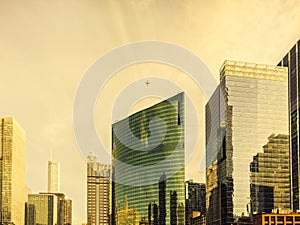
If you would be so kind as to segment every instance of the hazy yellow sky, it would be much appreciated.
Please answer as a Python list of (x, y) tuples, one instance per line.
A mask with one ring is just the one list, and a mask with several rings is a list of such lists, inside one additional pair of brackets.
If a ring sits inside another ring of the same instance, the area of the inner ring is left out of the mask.
[[(136, 0), (102, 1), (98, 0), (48, 1), (29, 0), (9, 1), (0, 0), (0, 116), (10, 115), (14, 116), (26, 132), (27, 147), (26, 152), (27, 173), (26, 182), (34, 193), (45, 191), (47, 186), (47, 162), (50, 158), (50, 148), (53, 147), (53, 159), (61, 163), (62, 178), (61, 183), (61, 190), (73, 200), (74, 225), (80, 224), (86, 220), (86, 172), (85, 163), (76, 145), (72, 123), (72, 112), (75, 93), (81, 79), (91, 64), (98, 58), (115, 47), (136, 41), (147, 40), (160, 40), (177, 44), (196, 53), (218, 78), (218, 70), (225, 59), (237, 60), (271, 64), (276, 64), (300, 37), (300, 2), (296, 0), (292, 1), (270, 0), (234, 0), (230, 1), (182, 0)], [(114, 100), (121, 92), (120, 90), (136, 80), (153, 76), (169, 78), (192, 96), (195, 102), (199, 97), (198, 113), (203, 112), (205, 101), (201, 93), (183, 72), (168, 66), (151, 63), (146, 63), (126, 68), (114, 75), (102, 91), (99, 97), (96, 109), (96, 119), (99, 136), (107, 148), (110, 149), (110, 125), (113, 121), (111, 115)], [(204, 127), (200, 127), (200, 139), (198, 152), (189, 163), (187, 174), (197, 180), (203, 180), (203, 175), (199, 169), (199, 159), (204, 149), (203, 132)], [(199, 124), (203, 124), (204, 115), (201, 114)]]

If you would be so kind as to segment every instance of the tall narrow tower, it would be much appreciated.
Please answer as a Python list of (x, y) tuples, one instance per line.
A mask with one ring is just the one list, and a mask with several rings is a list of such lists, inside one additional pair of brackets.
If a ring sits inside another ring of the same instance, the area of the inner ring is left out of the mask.
[(87, 207), (88, 225), (109, 225), (110, 223), (109, 215), (110, 211), (110, 185), (111, 169), (111, 165), (97, 162), (95, 155), (89, 154), (87, 161)]
[(299, 134), (300, 122), (299, 118), (300, 110), (299, 112), (300, 104), (300, 43), (300, 38), (283, 58), (279, 63), (278, 66), (288, 67), (288, 75), (289, 81), (288, 85), (289, 89), (289, 96), (288, 94), (289, 102), (288, 106), (289, 108), (289, 122), (290, 142), (291, 164), (291, 170), (292, 178), (291, 182), (292, 188), (292, 207), (295, 211), (300, 209), (300, 175), (299, 177), (300, 169), (299, 165), (300, 163), (300, 159), (299, 155), (300, 151), (300, 141)]
[(24, 225), (25, 198), (25, 134), (21, 127), (17, 123), (14, 118), (10, 117), (0, 118), (0, 224), (11, 224)]
[(51, 193), (59, 193), (60, 191), (60, 164), (58, 162), (52, 161), (48, 161), (48, 192)]

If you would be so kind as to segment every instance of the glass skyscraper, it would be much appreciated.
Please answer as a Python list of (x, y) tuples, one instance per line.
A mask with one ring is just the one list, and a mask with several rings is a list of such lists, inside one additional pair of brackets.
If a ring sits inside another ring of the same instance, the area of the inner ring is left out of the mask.
[(279, 63), (278, 66), (288, 67), (289, 81), (289, 112), (290, 134), (291, 160), (292, 164), (292, 202), (293, 210), (300, 210), (299, 203), (300, 199), (299, 198), (300, 191), (299, 180), (300, 179), (299, 174), (299, 167), (300, 159), (299, 155), (300, 153), (299, 148), (300, 144), (299, 135), (300, 119), (299, 121), (300, 93), (300, 53), (299, 55), (300, 47), (300, 40), (299, 40), (284, 57)]
[(24, 224), (25, 200), (25, 134), (22, 128), (21, 128), (13, 117), (5, 117), (0, 119), (0, 224), (13, 224), (20, 225)]
[[(28, 210), (27, 213), (26, 218), (31, 218), (31, 222), (33, 221), (32, 225), (36, 224), (53, 225), (57, 224), (57, 196), (54, 194), (48, 194), (44, 193), (46, 194), (29, 194), (28, 197), (27, 209), (31, 209), (32, 207), (32, 210)], [(30, 222), (29, 225), (31, 225)]]
[(184, 207), (185, 205), (185, 169), (184, 164), (185, 160), (184, 147), (184, 94), (181, 93), (148, 108), (140, 111), (112, 125), (112, 144), (113, 166), (113, 212), (115, 224), (122, 224), (121, 217), (124, 222), (124, 209), (131, 209), (135, 214), (139, 216), (140, 221), (131, 224), (148, 224), (150, 218), (150, 222), (161, 225), (170, 224), (184, 225), (185, 221)]
[(274, 134), (288, 134), (288, 76), (286, 68), (259, 64), (231, 61), (225, 61), (220, 70), (220, 84), (211, 97), (206, 107), (206, 161), (207, 167), (206, 172), (207, 178), (206, 182), (207, 198), (206, 202), (207, 212), (207, 224), (230, 224), (243, 215), (247, 215), (251, 212), (250, 205), (250, 164), (257, 153), (261, 152), (270, 135)]

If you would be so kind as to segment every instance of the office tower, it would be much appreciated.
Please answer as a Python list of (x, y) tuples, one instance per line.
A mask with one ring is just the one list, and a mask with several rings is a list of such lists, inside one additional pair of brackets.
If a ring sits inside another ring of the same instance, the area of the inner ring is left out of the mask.
[(33, 217), (32, 213), (36, 214), (35, 215), (35, 224), (52, 225), (58, 224), (57, 223), (57, 196), (53, 194), (29, 194), (28, 199), (27, 208), (31, 209), (26, 212), (30, 214), (25, 217), (29, 218)]
[(12, 224), (20, 225), (24, 224), (25, 198), (25, 134), (14, 118), (10, 117), (0, 118), (0, 224)]
[(207, 224), (230, 224), (234, 222), (241, 216), (249, 215), (250, 211), (250, 184), (249, 167), (254, 155), (262, 151), (262, 146), (264, 146), (268, 138), (272, 133), (281, 134), (288, 134), (288, 77), (286, 68), (273, 66), (241, 62), (225, 61), (220, 70), (220, 84), (211, 97), (206, 107), (206, 137), (207, 189)]
[(52, 161), (48, 161), (48, 192), (51, 193), (60, 193), (60, 165), (58, 162)]
[(268, 139), (268, 143), (263, 146), (263, 153), (259, 153), (254, 156), (250, 166), (250, 191), (251, 213), (271, 213), (273, 209), (291, 209), (290, 198), (291, 198), (290, 175), (290, 166), (289, 143), (289, 136), (281, 134), (276, 135), (272, 134)]
[(299, 98), (300, 92), (300, 82), (299, 84), (300, 78), (300, 53), (299, 55), (300, 47), (300, 39), (291, 49), (283, 58), (279, 63), (278, 66), (288, 67), (289, 81), (288, 85), (289, 87), (289, 102), (288, 106), (289, 112), (289, 121), (290, 127), (289, 125), (290, 138), (291, 158), (292, 181), (291, 179), (292, 186), (292, 206), (293, 210), (300, 210), (299, 203), (300, 199), (299, 198), (300, 193), (299, 178), (300, 180), (299, 172), (300, 168), (299, 167), (300, 159), (299, 155), (300, 153), (299, 148), (300, 144), (299, 133), (300, 122), (299, 118), (300, 96)]
[(120, 224), (118, 213), (120, 208), (124, 208), (124, 197), (127, 196), (127, 200), (128, 208), (135, 209), (140, 216), (140, 222), (145, 223), (149, 223), (148, 218), (148, 209), (149, 203), (158, 202), (159, 225), (170, 224), (171, 209), (170, 208), (170, 191), (177, 193), (177, 207), (183, 207), (183, 218), (180, 218), (182, 211), (177, 213), (177, 222), (185, 221), (184, 214), (185, 197), (184, 190), (184, 181), (185, 177), (184, 166), (185, 155), (184, 154), (184, 94), (180, 93), (170, 98), (134, 114), (112, 125), (113, 182), (112, 205), (114, 205), (112, 212), (115, 216), (115, 224)]
[(57, 221), (54, 222), (58, 224), (56, 225), (68, 225), (72, 224), (72, 200), (68, 199), (63, 193), (56, 193), (40, 192), (39, 195), (55, 195), (57, 204), (56, 206), (57, 210)]
[(87, 225), (100, 225), (110, 224), (110, 220), (109, 216), (110, 212), (110, 187), (111, 169), (111, 165), (98, 162), (96, 157), (94, 155), (90, 154), (87, 159), (87, 212), (88, 220)]
[(61, 199), (59, 200), (58, 201), (58, 225), (71, 225), (72, 223), (72, 200), (68, 199)]
[(205, 214), (206, 208), (206, 185), (201, 183), (193, 182), (193, 180), (190, 180), (185, 182), (186, 200), (186, 212), (185, 210), (186, 216), (186, 224), (190, 224), (190, 219), (193, 214), (193, 212), (200, 212), (202, 216), (203, 215)]

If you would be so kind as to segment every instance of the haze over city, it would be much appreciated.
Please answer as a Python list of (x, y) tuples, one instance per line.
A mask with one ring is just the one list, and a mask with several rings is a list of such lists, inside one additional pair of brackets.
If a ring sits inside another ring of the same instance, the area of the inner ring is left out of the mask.
[[(26, 183), (34, 193), (47, 191), (47, 162), (51, 157), (51, 148), (54, 160), (61, 164), (61, 191), (67, 194), (73, 201), (73, 219), (75, 225), (86, 221), (86, 164), (85, 157), (77, 147), (72, 122), (74, 97), (81, 79), (95, 60), (116, 47), (136, 41), (151, 40), (165, 41), (182, 46), (197, 55), (208, 66), (218, 82), (220, 65), (227, 59), (276, 65), (299, 38), (300, 16), (300, 4), (297, 0), (293, 1), (158, 1), (151, 0), (139, 1), (56, 1), (47, 2), (27, 0), (29, 1), (0, 1), (0, 53), (1, 65), (0, 100), (1, 104), (0, 116), (10, 115), (15, 117), (26, 133)], [(201, 182), (205, 181), (203, 168), (200, 164), (204, 153), (204, 107), (207, 100), (199, 88), (187, 74), (173, 67), (157, 63), (142, 63), (129, 66), (115, 73), (106, 83), (99, 96), (95, 111), (98, 135), (109, 153), (111, 146), (111, 124), (133, 112), (157, 102), (159, 98), (151, 98), (136, 102), (128, 101), (131, 107), (121, 105), (115, 106), (115, 101), (122, 91), (132, 83), (137, 82), (133, 93), (147, 93), (147, 89), (162, 87), (158, 80), (163, 79), (171, 80), (194, 101), (199, 103), (196, 109), (199, 114), (199, 133), (196, 151), (187, 165), (186, 179), (190, 178)], [(164, 95), (177, 94), (177, 90), (165, 90)], [(145, 85), (146, 80), (152, 81), (149, 85)], [(96, 155), (98, 149), (91, 149)]]

